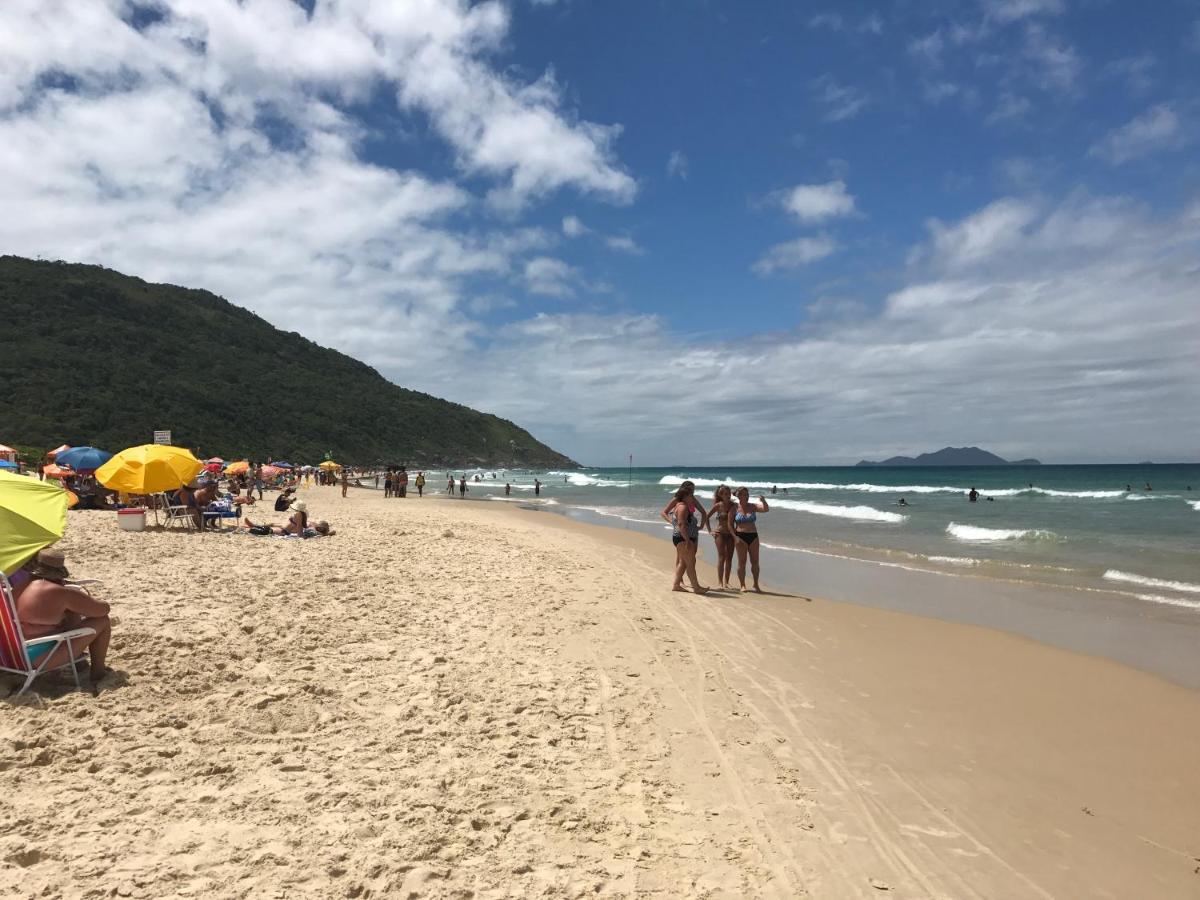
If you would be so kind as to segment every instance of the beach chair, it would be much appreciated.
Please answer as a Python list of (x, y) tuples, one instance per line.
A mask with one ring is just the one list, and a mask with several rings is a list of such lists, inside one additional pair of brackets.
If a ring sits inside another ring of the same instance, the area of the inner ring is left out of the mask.
[(196, 529), (191, 509), (187, 506), (178, 504), (175, 496), (169, 493), (162, 493), (163, 510), (165, 510), (164, 527), (170, 527), (177, 524), (182, 524), (189, 531)]
[[(25, 640), (18, 618), (14, 592), (8, 579), (0, 573), (0, 671), (24, 676), (25, 682), (16, 694), (23, 694), (38, 676), (52, 670), (46, 668), (47, 663), (62, 644), (67, 646), (71, 661), (54, 668), (70, 668), (77, 688), (82, 687), (75, 664), (79, 661), (71, 641), (95, 634), (95, 630), (90, 628), (80, 628)], [(36, 663), (29, 658), (31, 648), (38, 654)], [(49, 651), (41, 649), (50, 644)]]

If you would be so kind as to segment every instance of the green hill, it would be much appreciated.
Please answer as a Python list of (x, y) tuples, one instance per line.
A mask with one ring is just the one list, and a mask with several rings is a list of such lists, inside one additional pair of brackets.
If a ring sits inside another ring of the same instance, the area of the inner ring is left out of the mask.
[(395, 385), (365, 364), (285, 331), (209, 292), (147, 282), (100, 267), (0, 256), (0, 380), (6, 395), (0, 422), (0, 443), (49, 449), (62, 443), (89, 444), (113, 450), (152, 441), (152, 431), (171, 429), (173, 442), (211, 456), (315, 462), (328, 452), (348, 464), (392, 463), (537, 467), (567, 467), (575, 464), (507, 420)]

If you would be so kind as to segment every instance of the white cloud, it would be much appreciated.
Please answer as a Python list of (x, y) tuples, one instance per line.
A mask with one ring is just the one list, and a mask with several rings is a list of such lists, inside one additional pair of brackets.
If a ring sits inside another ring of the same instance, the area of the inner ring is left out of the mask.
[(455, 0), (343, 0), (318, 3), (311, 13), (285, 0), (163, 0), (150, 5), (159, 18), (137, 29), (121, 17), (130, 10), (125, 2), (59, 4), (17, 0), (5, 4), (0, 40), (0, 180), (7, 185), (0, 234), (2, 252), (96, 262), (153, 280), (209, 288), (269, 318), (364, 359), (408, 383), (481, 330), (470, 315), (512, 303), (476, 290), (478, 281), (515, 282), (560, 296), (571, 285), (544, 263), (529, 269), (527, 258), (552, 244), (551, 234), (478, 215), (478, 197), (454, 180), (372, 163), (363, 156), (364, 139), (397, 139), (358, 117), (357, 110), (378, 92), (394, 92), (401, 105), (398, 139), (409, 121), (424, 118), (444, 140), (449, 159), (498, 203), (513, 210), (555, 191), (570, 190), (621, 204), (631, 199), (637, 186), (612, 155), (616, 128), (582, 121), (565, 103), (551, 73), (527, 83), (495, 65), (508, 37), (509, 18), (503, 5)]
[(1034, 221), (1038, 211), (1030, 202), (1007, 198), (993, 202), (976, 213), (948, 226), (934, 219), (929, 224), (932, 240), (932, 249), (935, 261), (945, 269), (956, 270), (982, 263), (1019, 242), (1026, 227)]
[(632, 238), (626, 235), (613, 235), (605, 238), (605, 242), (608, 247), (613, 250), (633, 255), (641, 255), (644, 251), (642, 247)]
[(683, 180), (687, 180), (689, 172), (689, 162), (687, 156), (679, 150), (675, 150), (670, 155), (667, 162), (666, 169), (668, 178), (677, 177)]
[(865, 92), (852, 86), (842, 85), (831, 76), (824, 75), (810, 83), (814, 98), (827, 108), (824, 117), (826, 121), (836, 122), (850, 119), (858, 115), (869, 104), (869, 97)]
[(846, 183), (840, 179), (824, 183), (799, 185), (773, 195), (782, 207), (802, 222), (808, 223), (852, 215), (855, 211), (855, 199), (847, 190)]
[(1030, 24), (1026, 29), (1023, 52), (1028, 65), (1021, 70), (1024, 76), (1041, 89), (1049, 92), (1064, 93), (1072, 91), (1075, 87), (1083, 68), (1083, 63), (1078, 53), (1072, 46), (1057, 39), (1040, 26)]
[(826, 29), (841, 33), (851, 32), (866, 34), (878, 35), (882, 33), (884, 27), (883, 18), (876, 13), (872, 13), (856, 21), (851, 21), (839, 13), (819, 13), (809, 19), (808, 26), (812, 29)]
[(982, 4), (988, 16), (998, 22), (1007, 23), (1030, 17), (1042, 15), (1057, 15), (1064, 11), (1062, 0), (982, 0)]
[(575, 292), (573, 284), (579, 280), (579, 272), (561, 260), (549, 257), (535, 257), (526, 263), (523, 273), (525, 285), (528, 291), (534, 294), (563, 298), (573, 296)]
[(582, 221), (578, 216), (571, 215), (563, 218), (562, 223), (562, 231), (568, 237), (578, 237), (588, 233), (590, 230)]
[(1178, 146), (1181, 140), (1179, 118), (1171, 104), (1159, 104), (1127, 123), (1113, 130), (1090, 148), (1089, 153), (1113, 165), (1122, 164), (1162, 150)]
[(987, 118), (988, 124), (1002, 124), (1014, 122), (1025, 117), (1032, 109), (1032, 103), (1026, 97), (1005, 93), (1000, 96), (999, 102)]
[[(594, 463), (615, 462), (631, 451), (647, 465), (678, 460), (676, 422), (718, 419), (728, 424), (728, 439), (715, 432), (691, 462), (733, 464), (774, 462), (780, 447), (794, 447), (794, 461), (848, 463), (883, 443), (891, 451), (923, 449), (962, 442), (965, 414), (974, 439), (997, 452), (1062, 460), (1109, 461), (1191, 453), (1200, 442), (1200, 419), (1177, 414), (1193, 405), (1200, 383), (1195, 357), (1200, 335), (1194, 283), (1200, 254), (1200, 201), (1176, 218), (1157, 220), (1126, 200), (1078, 196), (1050, 206), (1015, 198), (939, 226), (878, 315), (825, 319), (805, 329), (718, 340), (677, 332), (651, 316), (548, 315), (506, 327), (480, 363), (490, 373), (484, 398), (570, 452)], [(563, 425), (561, 409), (586, 409), (588, 414)], [(721, 373), (753, 373), (752, 377), (719, 378)], [(549, 386), (530, 393), (528, 383)], [(771, 415), (760, 413), (768, 397)]]
[(765, 276), (784, 270), (796, 269), (830, 256), (837, 248), (837, 243), (829, 236), (822, 235), (814, 237), (803, 237), (774, 245), (758, 260), (753, 264), (752, 269), (758, 275)]

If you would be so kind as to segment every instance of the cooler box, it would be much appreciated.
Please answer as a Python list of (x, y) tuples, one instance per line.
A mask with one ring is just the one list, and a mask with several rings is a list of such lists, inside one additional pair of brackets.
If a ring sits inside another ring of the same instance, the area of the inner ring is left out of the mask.
[(141, 508), (130, 508), (117, 511), (119, 525), (122, 530), (140, 532), (145, 530), (146, 524), (145, 510)]

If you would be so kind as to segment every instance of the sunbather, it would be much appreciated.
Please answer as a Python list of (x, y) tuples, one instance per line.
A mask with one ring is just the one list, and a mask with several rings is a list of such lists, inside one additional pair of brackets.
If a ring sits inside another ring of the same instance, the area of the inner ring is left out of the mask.
[[(86, 648), (90, 659), (91, 680), (96, 683), (109, 671), (104, 664), (111, 636), (110, 605), (95, 599), (82, 588), (65, 586), (64, 581), (69, 575), (62, 551), (47, 549), (40, 551), (34, 562), (26, 567), (33, 580), (16, 595), (17, 613), (25, 639), (29, 639), (78, 628), (92, 628), (96, 635), (72, 639), (72, 646), (78, 658)], [(65, 644), (53, 651), (44, 668), (52, 669), (70, 662), (69, 651)], [(38, 666), (43, 655), (50, 653), (54, 643), (34, 645), (29, 651), (32, 663)]]
[(255, 525), (248, 517), (244, 520), (246, 528), (255, 534), (302, 535), (307, 527), (308, 529), (307, 504), (302, 500), (296, 500), (291, 504), (290, 509), (293, 514), (285, 526)]

